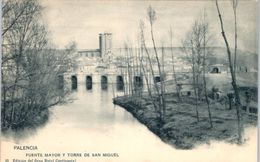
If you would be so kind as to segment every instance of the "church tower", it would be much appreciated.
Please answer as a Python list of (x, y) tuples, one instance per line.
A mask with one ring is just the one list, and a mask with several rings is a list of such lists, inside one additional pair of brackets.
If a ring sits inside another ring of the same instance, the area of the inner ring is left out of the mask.
[(99, 48), (101, 55), (102, 58), (106, 57), (106, 56), (111, 54), (112, 52), (112, 33), (100, 33), (99, 36)]

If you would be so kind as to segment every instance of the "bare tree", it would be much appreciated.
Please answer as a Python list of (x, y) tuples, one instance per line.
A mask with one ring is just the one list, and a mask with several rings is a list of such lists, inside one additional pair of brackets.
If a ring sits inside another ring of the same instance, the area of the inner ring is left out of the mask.
[(148, 8), (148, 17), (150, 25), (150, 29), (151, 37), (153, 45), (154, 53), (155, 51), (155, 56), (157, 63), (159, 73), (161, 80), (161, 84), (160, 89), (161, 87), (160, 98), (159, 96), (162, 107), (163, 111), (163, 117), (165, 116), (166, 110), (164, 91), (164, 82), (162, 80), (163, 76), (162, 73), (161, 66), (158, 55), (157, 48), (155, 42), (154, 34), (153, 29), (153, 25), (156, 19), (156, 13), (154, 9), (150, 6)]
[(237, 12), (238, 0), (231, 0), (232, 4), (233, 11), (234, 17), (234, 32), (235, 36), (234, 45), (234, 64), (233, 62), (234, 70), (234, 74), (236, 77), (236, 72), (237, 66), (236, 68), (237, 60), (237, 35), (238, 37), (237, 30)]
[(42, 8), (37, 0), (22, 0), (18, 1), (14, 0), (9, 0), (11, 1), (4, 2), (5, 12), (3, 19), (3, 42), (2, 55), (3, 61), (1, 66), (2, 70), (2, 104), (2, 128), (18, 128), (27, 125), (33, 124), (37, 118), (51, 106), (61, 103), (66, 102), (69, 92), (66, 88), (60, 91), (57, 85), (58, 77), (69, 69), (71, 65), (63, 66), (63, 65), (74, 60), (72, 57), (75, 50), (75, 44), (70, 45), (67, 49), (61, 51), (52, 49), (48, 39), (47, 32), (44, 25), (40, 21)]
[[(241, 114), (240, 109), (241, 103), (240, 99), (239, 92), (236, 81), (235, 69), (236, 63), (236, 59), (234, 59), (235, 62), (232, 61), (232, 55), (228, 40), (227, 39), (225, 32), (224, 25), (219, 7), (218, 0), (215, 1), (215, 2), (217, 9), (218, 14), (220, 23), (222, 37), (223, 37), (226, 47), (228, 60), (232, 83), (231, 83), (234, 90), (235, 98), (236, 111), (237, 115), (238, 133), (238, 143), (240, 143), (242, 142), (242, 138), (243, 128), (241, 121)], [(235, 17), (235, 52), (234, 54), (236, 58), (237, 40), (237, 31), (236, 13), (237, 15), (236, 10), (238, 3), (238, 1), (236, 0), (232, 0), (233, 5), (233, 9)]]
[(206, 64), (207, 56), (209, 55), (208, 52), (209, 52), (207, 48), (208, 46), (208, 42), (210, 38), (209, 33), (209, 25), (207, 20), (206, 19), (206, 12), (204, 11), (203, 21), (202, 19), (201, 27), (203, 28), (202, 36), (203, 34), (203, 64), (202, 62), (203, 70), (203, 86), (205, 99), (207, 104), (208, 112), (210, 127), (211, 128), (213, 128), (212, 118), (211, 114), (209, 98), (208, 97), (207, 87), (206, 76)]
[(132, 77), (133, 79), (132, 70), (132, 66), (131, 64), (132, 60), (130, 54), (130, 50), (127, 43), (125, 43), (126, 58), (127, 64), (127, 69), (128, 79), (127, 77), (128, 83), (128, 87), (129, 95), (133, 96), (134, 92), (133, 94), (133, 81)]
[(173, 45), (173, 34), (172, 27), (170, 27), (169, 36), (170, 34), (170, 42), (171, 52), (172, 64), (173, 78), (175, 85), (176, 90), (178, 97), (179, 101), (182, 101), (180, 90), (179, 83), (178, 85), (177, 77), (175, 69), (174, 60)]
[[(144, 76), (145, 80), (148, 93), (148, 95), (151, 100), (155, 110), (156, 112), (160, 111), (158, 109), (158, 106), (155, 99), (153, 94), (152, 91), (149, 81), (149, 77), (147, 69), (145, 65), (144, 64), (143, 48), (143, 46), (141, 43), (140, 55), (139, 60), (143, 76)], [(147, 60), (146, 63), (147, 65)]]
[[(152, 77), (153, 78), (155, 78), (155, 75), (152, 63), (152, 60), (149, 52), (147, 48), (145, 39), (144, 34), (144, 24), (142, 21), (140, 22), (141, 38), (142, 46), (144, 49), (147, 56), (147, 59), (149, 63), (149, 70), (151, 71)], [(153, 81), (156, 92), (159, 99), (159, 103), (158, 107), (160, 108), (158, 108), (159, 114), (159, 118), (162, 119), (161, 104), (162, 106), (161, 102), (160, 91), (158, 85), (156, 84), (154, 79), (152, 79)]]
[(202, 33), (203, 31), (198, 20), (196, 20), (193, 25), (191, 30), (187, 35), (183, 43), (183, 48), (188, 57), (187, 56), (188, 63), (189, 61), (191, 66), (192, 72), (192, 82), (195, 98), (195, 106), (197, 121), (199, 121), (199, 117), (198, 106), (199, 98), (201, 90), (201, 82), (202, 64), (203, 57), (202, 56), (202, 45), (203, 37)]
[(208, 96), (207, 90), (206, 75), (206, 68), (207, 64), (206, 64), (209, 53), (210, 52), (208, 46), (209, 41), (211, 37), (209, 31), (209, 26), (208, 22), (205, 17), (205, 11), (204, 13), (204, 17), (196, 20), (195, 21), (190, 32), (188, 33), (184, 42), (183, 43), (184, 50), (188, 57), (187, 58), (191, 65), (192, 71), (192, 78), (194, 93), (196, 101), (195, 107), (196, 109), (197, 120), (199, 121), (198, 112), (198, 103), (201, 98), (201, 96), (203, 90), (204, 94), (208, 109), (209, 119), (210, 126), (212, 127), (212, 123), (211, 114)]

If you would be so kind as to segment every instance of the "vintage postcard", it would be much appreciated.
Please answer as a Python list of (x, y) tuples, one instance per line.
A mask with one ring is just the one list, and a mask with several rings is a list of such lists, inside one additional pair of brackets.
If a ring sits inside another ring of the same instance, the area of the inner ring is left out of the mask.
[(111, 0), (3, 0), (1, 6), (1, 34), (1, 139), (0, 162), (7, 162), (253, 162), (257, 162), (258, 127), (258, 0)]

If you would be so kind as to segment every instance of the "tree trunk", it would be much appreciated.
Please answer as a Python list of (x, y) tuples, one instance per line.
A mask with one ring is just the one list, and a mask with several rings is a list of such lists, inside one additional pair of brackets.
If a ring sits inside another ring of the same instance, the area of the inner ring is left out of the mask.
[[(204, 87), (203, 85), (204, 89), (204, 93), (207, 105), (208, 113), (209, 118), (210, 128), (213, 128), (211, 113), (209, 101), (208, 96), (207, 90), (206, 75), (205, 77), (206, 73), (206, 68), (205, 70), (206, 66), (206, 39), (205, 41), (206, 37), (206, 30), (204, 25), (203, 29), (204, 27), (203, 43), (203, 49), (204, 47), (203, 52), (203, 79)], [(205, 21), (205, 16), (204, 19)]]
[(231, 83), (235, 92), (235, 103), (237, 116), (238, 130), (238, 143), (241, 143), (242, 141), (243, 125), (242, 127), (241, 120), (240, 106), (241, 104), (239, 94), (238, 87), (237, 87), (235, 75), (233, 67), (233, 63), (231, 57), (231, 53), (228, 41), (227, 40), (224, 29), (223, 21), (221, 15), (218, 4), (218, 0), (216, 0), (216, 5), (220, 22), (221, 27), (222, 35), (223, 38), (227, 49), (227, 53), (228, 57), (230, 71), (231, 75), (232, 83)]
[[(146, 45), (144, 38), (143, 31), (141, 31), (141, 35), (142, 41), (143, 46), (147, 55), (148, 60), (150, 69), (151, 70), (152, 78), (156, 77), (155, 76), (154, 71), (152, 65), (151, 59), (147, 48)], [(155, 82), (154, 79), (152, 79), (157, 93), (157, 95), (160, 99), (160, 92), (158, 86)], [(160, 121), (162, 118), (162, 112), (159, 110)], [(159, 101), (159, 109), (160, 109), (161, 109), (161, 101)]]
[(170, 28), (170, 37), (171, 49), (171, 53), (172, 65), (173, 75), (173, 79), (175, 83), (175, 86), (177, 94), (179, 101), (183, 102), (182, 101), (180, 90), (178, 86), (177, 78), (175, 70), (173, 51), (172, 39), (173, 35), (172, 32), (172, 28)]
[[(159, 74), (162, 81), (162, 74), (161, 67), (157, 51), (155, 42), (154, 37), (153, 31), (153, 27), (152, 23), (150, 23), (151, 25), (151, 34), (153, 45), (153, 47), (154, 49), (157, 62)], [(159, 105), (162, 105), (163, 114), (162, 114), (163, 116), (162, 117), (164, 118), (166, 114), (165, 115), (166, 111), (165, 99), (164, 92), (164, 82), (161, 81), (161, 87), (160, 85), (161, 91), (161, 93), (159, 95), (160, 102), (161, 104)]]

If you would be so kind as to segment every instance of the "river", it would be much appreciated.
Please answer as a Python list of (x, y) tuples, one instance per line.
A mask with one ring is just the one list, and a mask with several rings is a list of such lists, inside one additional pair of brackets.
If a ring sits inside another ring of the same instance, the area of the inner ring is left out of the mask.
[[(47, 159), (44, 157), (26, 157), (26, 153), (56, 153), (60, 154), (65, 153), (80, 153), (84, 156), (84, 153), (89, 153), (90, 157), (49, 157), (49, 159), (76, 159), (77, 162), (94, 161), (100, 161), (105, 162), (109, 161), (136, 162), (160, 162), (158, 161), (168, 162), (223, 161), (233, 162), (244, 161), (256, 161), (257, 139), (257, 132), (256, 128), (249, 128), (246, 136), (250, 138), (246, 144), (242, 146), (233, 145), (222, 142), (214, 142), (210, 145), (204, 144), (199, 146), (192, 150), (177, 150), (173, 147), (163, 142), (143, 125), (136, 120), (131, 114), (118, 106), (112, 105), (113, 89), (110, 84), (107, 90), (101, 90), (100, 85), (94, 84), (92, 90), (86, 90), (85, 85), (79, 85), (78, 90), (73, 92), (72, 97), (76, 99), (73, 102), (53, 107), (51, 109), (50, 119), (46, 125), (34, 131), (27, 131), (26, 133), (20, 134), (20, 138), (10, 137), (3, 137), (1, 140), (1, 161), (14, 159)], [(30, 145), (37, 146), (37, 150), (18, 150), (14, 149), (14, 145)], [(91, 157), (92, 153), (98, 155), (98, 153), (114, 153), (120, 157)], [(122, 92), (115, 92), (115, 95), (122, 95)]]

